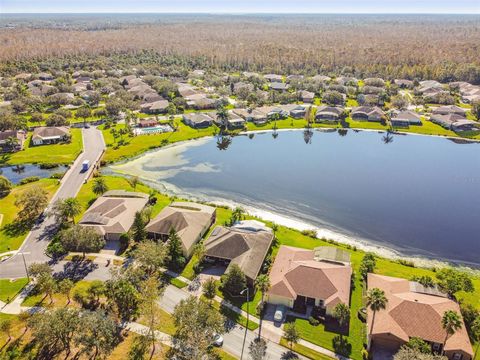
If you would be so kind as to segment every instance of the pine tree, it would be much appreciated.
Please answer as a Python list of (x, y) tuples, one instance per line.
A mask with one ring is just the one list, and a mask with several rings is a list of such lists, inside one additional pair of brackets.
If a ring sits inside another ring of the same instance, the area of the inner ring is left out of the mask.
[(183, 252), (180, 239), (175, 229), (173, 227), (170, 229), (167, 252), (169, 267), (173, 269), (173, 270), (177, 270), (181, 268), (185, 263), (185, 259), (183, 255)]

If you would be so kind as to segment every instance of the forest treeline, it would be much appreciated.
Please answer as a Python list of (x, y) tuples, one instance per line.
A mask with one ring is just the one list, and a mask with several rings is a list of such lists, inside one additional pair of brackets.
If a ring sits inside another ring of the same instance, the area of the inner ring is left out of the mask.
[(324, 74), (352, 74), (360, 77), (379, 76), (384, 78), (435, 79), (444, 82), (462, 80), (478, 84), (480, 80), (480, 17), (458, 16), (433, 18), (411, 17), (348, 17), (331, 20), (325, 14), (322, 18), (294, 16), (288, 17), (241, 17), (234, 20), (229, 16), (194, 20), (183, 19), (152, 23), (125, 24), (100, 30), (84, 29), (66, 25), (61, 29), (50, 26), (33, 28), (25, 25), (0, 29), (0, 50), (1, 72), (6, 73), (33, 70), (35, 66), (49, 63), (54, 59), (64, 59), (64, 64), (76, 61), (84, 67), (93, 60), (86, 60), (100, 56), (98, 61), (112, 63), (112, 55), (121, 54), (126, 58), (125, 62), (133, 64), (143, 63), (147, 66), (216, 69), (226, 71), (255, 71), (288, 74), (299, 73), (307, 75)]

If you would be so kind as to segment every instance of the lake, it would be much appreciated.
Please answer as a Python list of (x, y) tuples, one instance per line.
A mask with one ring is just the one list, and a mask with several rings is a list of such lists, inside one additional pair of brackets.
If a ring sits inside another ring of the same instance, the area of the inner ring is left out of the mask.
[(6, 166), (0, 167), (0, 175), (5, 177), (10, 180), (14, 184), (18, 184), (21, 180), (26, 178), (35, 176), (41, 178), (48, 178), (52, 175), (56, 173), (62, 173), (66, 171), (66, 168), (63, 166), (59, 166), (54, 168), (48, 169), (43, 169), (37, 165), (29, 164), (23, 164), (25, 165)]
[(277, 215), (300, 222), (305, 227), (318, 227), (320, 235), (361, 245), (374, 247), (379, 251), (393, 250), (402, 254), (480, 265), (480, 143), (459, 143), (444, 138), (409, 135), (388, 135), (375, 132), (338, 131), (330, 132), (314, 131), (305, 138), (304, 131), (279, 131), (274, 138), (271, 132), (236, 137), (221, 141), (216, 138), (201, 139), (157, 150), (125, 163), (112, 166), (109, 170), (139, 177), (158, 188), (184, 196), (193, 196), (199, 199), (240, 204), (261, 214)]

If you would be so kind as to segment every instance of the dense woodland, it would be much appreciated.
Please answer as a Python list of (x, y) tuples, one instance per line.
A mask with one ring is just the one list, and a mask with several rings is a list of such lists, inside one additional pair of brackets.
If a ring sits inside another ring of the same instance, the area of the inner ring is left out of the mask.
[(480, 16), (402, 15), (348, 15), (232, 16), (210, 15), (200, 16), (150, 15), (129, 17), (109, 15), (109, 22), (99, 16), (78, 15), (60, 22), (53, 17), (23, 18), (4, 17), (0, 22), (0, 71), (7, 76), (19, 71), (58, 70), (66, 67), (97, 68), (96, 64), (113, 67), (139, 65), (164, 71), (200, 68), (226, 71), (245, 70), (288, 74), (299, 73), (307, 75), (324, 74), (351, 74), (359, 78), (378, 76), (385, 78), (434, 79), (444, 82), (463, 80), (475, 84), (480, 83)]

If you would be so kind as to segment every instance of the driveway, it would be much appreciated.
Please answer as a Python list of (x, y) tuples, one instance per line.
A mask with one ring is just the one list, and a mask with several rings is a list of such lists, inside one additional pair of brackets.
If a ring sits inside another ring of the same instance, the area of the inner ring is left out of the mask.
[[(223, 349), (236, 357), (240, 358), (245, 332), (245, 328), (237, 324), (232, 324), (228, 331), (222, 335), (224, 339)], [(167, 312), (172, 313), (176, 305), (183, 299), (189, 298), (190, 294), (183, 290), (170, 285), (166, 289), (164, 294), (158, 304)], [(287, 349), (271, 341), (267, 340), (267, 355), (266, 359), (283, 359), (289, 351)], [(244, 353), (244, 359), (249, 359), (248, 348), (250, 342), (257, 336), (257, 332), (247, 330)], [(307, 358), (299, 356), (298, 359), (306, 360)]]
[[(62, 179), (60, 187), (52, 198), (45, 212), (47, 212), (53, 203), (57, 200), (76, 196), (85, 180), (90, 174), (94, 167), (93, 163), (97, 161), (105, 148), (104, 140), (101, 131), (93, 127), (87, 129), (82, 129), (84, 151), (78, 157)], [(27, 267), (32, 263), (37, 262), (46, 262), (50, 260), (44, 253), (52, 235), (56, 230), (57, 226), (54, 217), (46, 217), (44, 221), (34, 227), (27, 236), (18, 253), (0, 264), (0, 278), (15, 278), (26, 277), (25, 267), (21, 253), (23, 253)], [(81, 172), (82, 164), (83, 160), (89, 160), (92, 165), (88, 171), (84, 173)]]

